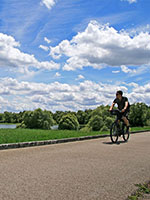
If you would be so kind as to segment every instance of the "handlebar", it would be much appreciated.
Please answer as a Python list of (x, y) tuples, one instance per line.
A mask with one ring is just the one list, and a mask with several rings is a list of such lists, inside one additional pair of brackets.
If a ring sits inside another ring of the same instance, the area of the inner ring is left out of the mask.
[(123, 112), (121, 111), (123, 110), (115, 109), (113, 110), (112, 110), (109, 112), (113, 115), (117, 115)]

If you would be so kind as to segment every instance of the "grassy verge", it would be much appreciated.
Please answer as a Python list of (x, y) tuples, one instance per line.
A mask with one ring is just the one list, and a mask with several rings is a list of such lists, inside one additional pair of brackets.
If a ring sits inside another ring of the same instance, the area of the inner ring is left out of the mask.
[[(136, 192), (132, 195), (128, 197), (129, 200), (133, 200), (144, 199), (146, 196), (146, 199), (149, 199), (150, 198), (150, 180), (148, 183), (144, 184), (136, 184), (136, 185), (138, 188)], [(147, 198), (148, 196), (149, 198)]]
[(85, 136), (94, 135), (106, 134), (106, 132), (101, 133), (99, 132), (84, 132), (78, 131), (60, 130), (47, 130), (29, 129), (0, 129), (0, 144), (13, 143), (21, 142), (34, 141), (38, 141), (49, 140), (66, 138), (77, 137)]
[(19, 125), (21, 123), (6, 123), (0, 122), (0, 125)]
[(150, 130), (150, 126), (145, 126), (147, 127), (133, 127), (132, 126), (131, 131), (145, 131)]
[[(14, 143), (23, 142), (34, 141), (38, 141), (49, 140), (66, 138), (77, 137), (85, 136), (96, 135), (109, 134), (109, 130), (108, 132), (99, 132), (95, 131), (89, 132), (76, 131), (62, 130), (48, 130), (30, 129), (0, 129), (0, 144)], [(150, 130), (150, 127), (140, 128), (140, 127), (138, 128), (132, 128), (131, 131), (144, 130)]]

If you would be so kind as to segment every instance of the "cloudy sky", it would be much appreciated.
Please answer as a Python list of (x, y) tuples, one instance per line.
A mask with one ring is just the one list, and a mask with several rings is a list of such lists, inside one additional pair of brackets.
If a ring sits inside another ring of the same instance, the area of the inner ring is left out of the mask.
[(57, 110), (76, 110), (93, 109), (102, 104), (106, 105), (111, 104), (115, 96), (116, 90), (121, 89), (128, 98), (131, 103), (139, 102), (143, 102), (150, 105), (150, 16), (149, 12), (150, 4), (150, 0), (65, 0), (0, 0), (0, 112), (8, 111), (17, 112), (25, 110), (32, 110), (39, 108), (50, 110), (54, 112)]

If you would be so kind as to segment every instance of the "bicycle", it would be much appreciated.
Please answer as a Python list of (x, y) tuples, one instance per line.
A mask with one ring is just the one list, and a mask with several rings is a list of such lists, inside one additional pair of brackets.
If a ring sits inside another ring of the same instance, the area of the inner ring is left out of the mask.
[(110, 130), (110, 136), (111, 140), (113, 143), (117, 143), (119, 136), (123, 135), (122, 136), (125, 142), (127, 142), (129, 138), (130, 134), (129, 130), (127, 130), (127, 126), (126, 125), (122, 119), (120, 120), (118, 119), (121, 113), (121, 111), (117, 109), (116, 110), (112, 110), (111, 113), (112, 115), (116, 115), (116, 119), (112, 124)]

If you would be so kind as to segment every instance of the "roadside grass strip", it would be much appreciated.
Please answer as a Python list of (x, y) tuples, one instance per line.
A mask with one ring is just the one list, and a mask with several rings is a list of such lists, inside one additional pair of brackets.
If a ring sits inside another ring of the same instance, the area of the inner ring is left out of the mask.
[(135, 184), (136, 187), (138, 187), (137, 191), (135, 193), (128, 197), (128, 200), (139, 200), (146, 199), (150, 199), (150, 181), (144, 184)]
[[(110, 132), (108, 131), (105, 132), (95, 131), (88, 132), (71, 130), (50, 130), (32, 129), (0, 129), (0, 144), (18, 143), (25, 142), (40, 141), (53, 140), (57, 140), (71, 138), (77, 138), (81, 137), (96, 136), (109, 135)], [(134, 127), (136, 128), (131, 128), (131, 131), (133, 131), (133, 133), (139, 131), (146, 131), (150, 130), (150, 127)]]
[(49, 130), (31, 129), (0, 129), (0, 144), (16, 143), (25, 142), (39, 141), (54, 140), (62, 139), (67, 138), (74, 138), (86, 136), (94, 136), (98, 135), (109, 134), (109, 132), (102, 132), (102, 133), (97, 131), (87, 132), (76, 131), (62, 130)]

